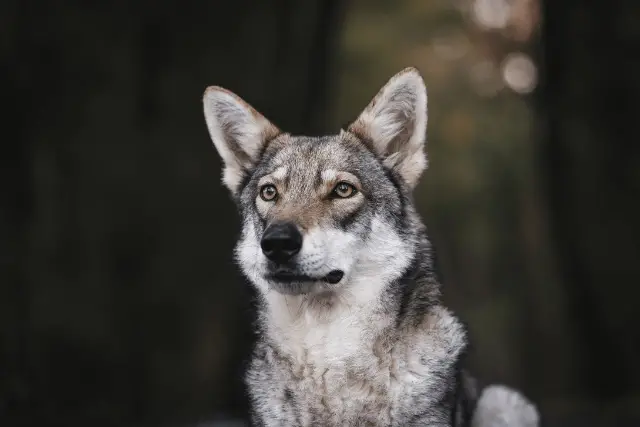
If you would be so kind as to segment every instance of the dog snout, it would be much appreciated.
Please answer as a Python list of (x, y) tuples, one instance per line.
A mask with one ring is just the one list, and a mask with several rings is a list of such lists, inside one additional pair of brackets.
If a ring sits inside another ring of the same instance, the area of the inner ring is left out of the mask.
[(291, 223), (276, 223), (267, 227), (261, 240), (261, 247), (264, 254), (267, 258), (279, 264), (285, 263), (298, 253), (302, 246), (302, 235), (296, 226)]

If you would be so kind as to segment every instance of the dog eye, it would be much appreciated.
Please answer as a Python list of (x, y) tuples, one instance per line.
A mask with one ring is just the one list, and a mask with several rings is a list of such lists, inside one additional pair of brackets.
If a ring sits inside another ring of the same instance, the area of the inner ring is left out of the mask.
[(274, 201), (278, 194), (277, 190), (275, 186), (271, 184), (265, 184), (267, 185), (262, 186), (260, 190), (260, 197), (265, 201)]
[(340, 182), (333, 188), (332, 194), (340, 198), (348, 198), (353, 196), (357, 192), (356, 188), (352, 185), (348, 183), (344, 182)]

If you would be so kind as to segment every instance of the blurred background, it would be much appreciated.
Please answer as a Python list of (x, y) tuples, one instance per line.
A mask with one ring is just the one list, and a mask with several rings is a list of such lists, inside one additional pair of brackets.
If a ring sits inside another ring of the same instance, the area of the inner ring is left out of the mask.
[(640, 281), (640, 172), (638, 119), (640, 92), (640, 12), (637, 1), (584, 2), (577, 0), (303, 0), (36, 2), (6, 0), (0, 4), (0, 70), (3, 104), (0, 164), (0, 422), (1, 426), (164, 426), (225, 425), (222, 420), (245, 420), (247, 406), (240, 374), (252, 343), (253, 294), (232, 263), (232, 249), (240, 227), (234, 206), (220, 182), (220, 162), (207, 134), (200, 101), (206, 86), (216, 84), (233, 90), (286, 131), (309, 134), (334, 133), (357, 115), (389, 77), (410, 64), (421, 71), (429, 89), (428, 169), (415, 195), (437, 251), (446, 302), (469, 324), (472, 338), (471, 368), (483, 381), (502, 382), (521, 389), (537, 403), (548, 426), (640, 426), (640, 326), (636, 319)]

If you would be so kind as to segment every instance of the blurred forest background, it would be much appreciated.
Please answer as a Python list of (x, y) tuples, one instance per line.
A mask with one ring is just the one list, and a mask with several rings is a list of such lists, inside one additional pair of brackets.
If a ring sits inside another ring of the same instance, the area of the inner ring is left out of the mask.
[(178, 426), (246, 417), (246, 402), (240, 376), (251, 342), (251, 291), (232, 264), (232, 249), (240, 226), (234, 207), (220, 181), (220, 164), (206, 131), (200, 103), (205, 86), (216, 84), (233, 90), (288, 132), (312, 134), (335, 132), (358, 113), (390, 76), (410, 64), (420, 69), (429, 89), (429, 169), (415, 195), (436, 247), (447, 301), (470, 326), (473, 342), (470, 364), (481, 379), (519, 387), (540, 406), (547, 426), (640, 425), (640, 329), (636, 318), (640, 280), (640, 170), (637, 126), (640, 94), (640, 13), (637, 1), (582, 2), (578, 0), (352, 0), (184, 1), (36, 2), (5, 0), (0, 6), (0, 72), (3, 89), (3, 140), (0, 156), (0, 426)]

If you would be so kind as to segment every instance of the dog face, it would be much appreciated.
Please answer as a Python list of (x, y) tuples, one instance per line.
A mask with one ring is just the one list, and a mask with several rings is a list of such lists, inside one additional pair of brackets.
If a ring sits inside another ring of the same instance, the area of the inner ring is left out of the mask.
[(411, 243), (403, 233), (409, 194), (426, 166), (424, 147), (427, 114), (425, 85), (415, 69), (407, 69), (393, 77), (349, 128), (338, 135), (315, 138), (290, 135), (282, 132), (237, 96), (219, 87), (208, 87), (204, 97), (205, 116), (211, 137), (224, 163), (223, 181), (239, 204), (243, 220), (243, 232), (235, 253), (242, 270), (261, 291), (294, 295), (332, 292), (349, 286), (354, 292), (357, 281), (392, 278), (404, 268)]

